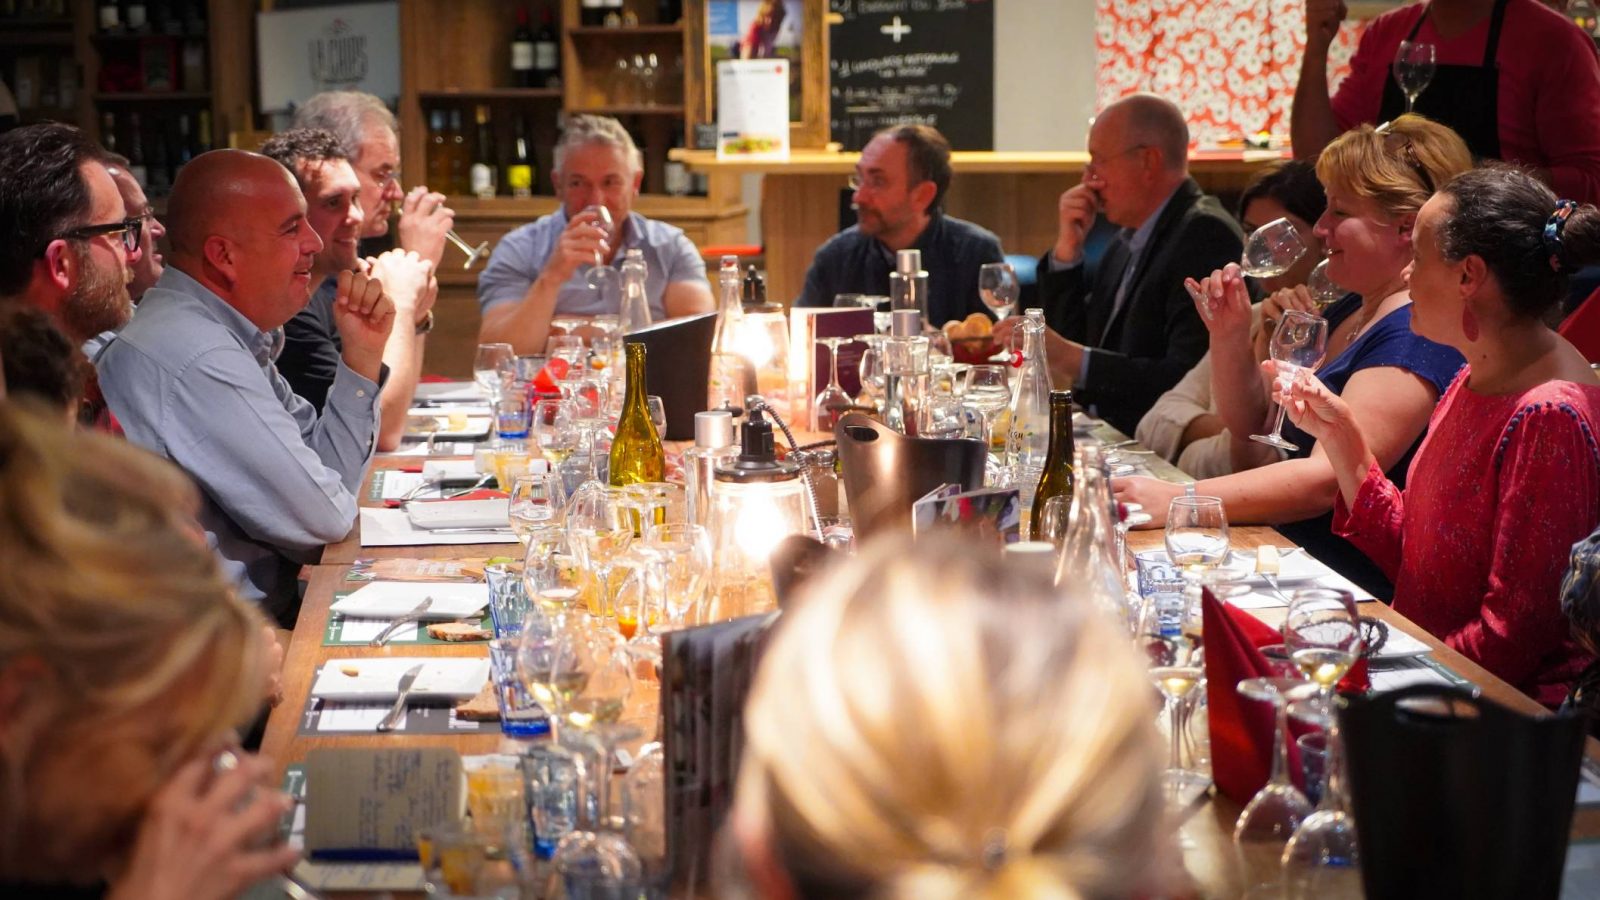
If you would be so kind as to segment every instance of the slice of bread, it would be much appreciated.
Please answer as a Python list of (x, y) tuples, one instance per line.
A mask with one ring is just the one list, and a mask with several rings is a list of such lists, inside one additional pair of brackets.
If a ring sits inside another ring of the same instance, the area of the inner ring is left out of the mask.
[(500, 717), (499, 707), (496, 699), (493, 679), (489, 679), (475, 696), (456, 705), (455, 711), (458, 718), (471, 721), (498, 721)]
[(460, 622), (443, 622), (427, 625), (427, 634), (435, 640), (456, 642), (469, 641), (490, 640), (494, 633), (475, 624)]

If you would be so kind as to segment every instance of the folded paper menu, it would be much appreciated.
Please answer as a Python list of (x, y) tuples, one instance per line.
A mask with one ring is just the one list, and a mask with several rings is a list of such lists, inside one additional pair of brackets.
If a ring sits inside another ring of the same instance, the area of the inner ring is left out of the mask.
[(363, 851), (408, 854), (416, 852), (415, 831), (441, 822), (460, 819), (465, 812), (465, 779), (460, 754), (449, 748), (365, 748), (357, 749), (313, 749), (306, 755), (306, 800), (305, 847), (312, 856)]
[(922, 533), (937, 527), (953, 527), (978, 537), (995, 540), (996, 544), (1020, 541), (1020, 522), (1021, 508), (1019, 492), (1014, 488), (985, 488), (963, 492), (958, 484), (945, 484), (917, 500), (912, 506), (912, 524), (914, 533)]

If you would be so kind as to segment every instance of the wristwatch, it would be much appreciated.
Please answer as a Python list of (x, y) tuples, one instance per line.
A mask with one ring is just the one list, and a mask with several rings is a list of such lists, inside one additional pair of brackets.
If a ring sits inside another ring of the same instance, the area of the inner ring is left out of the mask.
[(415, 333), (419, 335), (430, 333), (435, 324), (435, 316), (434, 311), (430, 309), (425, 318), (415, 326)]

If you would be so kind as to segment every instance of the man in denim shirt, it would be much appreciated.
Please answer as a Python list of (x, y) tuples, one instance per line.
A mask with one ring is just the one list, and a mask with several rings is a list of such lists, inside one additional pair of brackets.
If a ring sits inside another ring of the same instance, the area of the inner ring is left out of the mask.
[(218, 150), (200, 156), (182, 168), (168, 203), (169, 253), (166, 271), (144, 298), (134, 319), (101, 355), (97, 366), (108, 403), (132, 441), (174, 461), (196, 480), (204, 495), (199, 520), (229, 574), (241, 580), (241, 596), (258, 601), (286, 627), (292, 625), (298, 608), (296, 579), (300, 565), (316, 558), (322, 546), (345, 537), (356, 517), (356, 494), (371, 453), (377, 424), (382, 352), (395, 314), (379, 283), (355, 272), (341, 273), (334, 314), (342, 339), (342, 360), (321, 415), (292, 392), (271, 361), (271, 333), (307, 303), (313, 259), (323, 245), (307, 222), (305, 201), (291, 173), (267, 157), (238, 150)]

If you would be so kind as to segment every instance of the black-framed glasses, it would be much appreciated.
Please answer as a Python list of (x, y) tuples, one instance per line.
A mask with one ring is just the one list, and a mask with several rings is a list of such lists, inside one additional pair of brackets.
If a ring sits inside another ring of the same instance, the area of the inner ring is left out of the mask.
[(126, 251), (133, 252), (139, 248), (145, 220), (143, 215), (134, 217), (129, 217), (116, 222), (84, 226), (67, 231), (60, 235), (61, 239), (85, 240), (104, 235), (121, 235), (123, 245)]
[(1416, 174), (1430, 196), (1437, 191), (1433, 179), (1416, 155), (1412, 141), (1408, 136), (1391, 130), (1392, 122), (1385, 122), (1376, 128), (1375, 132), (1383, 138), (1385, 152), (1392, 153), (1398, 151), (1403, 153), (1405, 162)]

